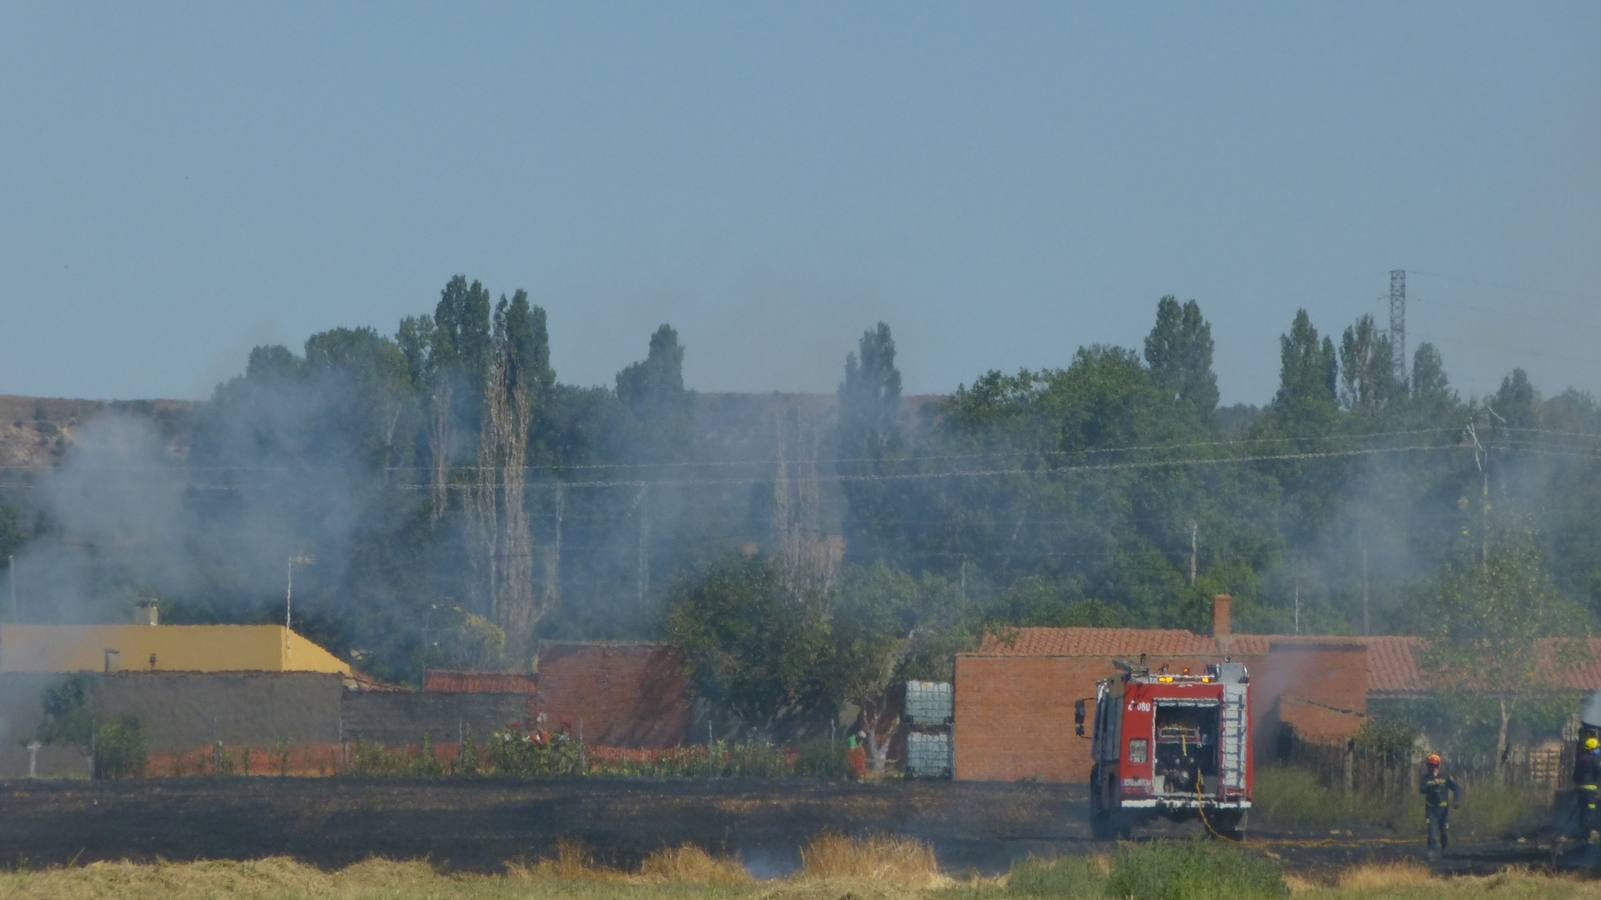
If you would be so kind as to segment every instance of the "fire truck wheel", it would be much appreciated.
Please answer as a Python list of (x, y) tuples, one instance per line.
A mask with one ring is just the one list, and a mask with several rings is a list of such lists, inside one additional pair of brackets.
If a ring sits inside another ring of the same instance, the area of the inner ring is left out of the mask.
[(1240, 841), (1245, 840), (1248, 812), (1220, 812), (1211, 815), (1210, 820), (1213, 827), (1220, 836), (1233, 840)]

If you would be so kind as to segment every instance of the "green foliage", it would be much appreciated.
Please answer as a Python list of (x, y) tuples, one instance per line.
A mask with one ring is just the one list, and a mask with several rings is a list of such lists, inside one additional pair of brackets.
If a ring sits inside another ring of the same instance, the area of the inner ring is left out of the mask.
[(230, 777), (238, 773), (235, 759), (225, 747), (222, 741), (217, 741), (212, 745), (210, 763), (211, 773), (220, 777)]
[(1357, 416), (1370, 419), (1378, 417), (1405, 396), (1404, 387), (1396, 377), (1392, 344), (1389, 336), (1380, 331), (1371, 315), (1362, 315), (1356, 324), (1345, 329), (1340, 346), (1340, 394), (1345, 407)]
[(762, 557), (730, 557), (677, 584), (669, 594), (666, 636), (680, 649), (704, 695), (751, 726), (767, 732), (796, 719), (830, 713), (834, 698), (829, 697), (829, 622), (824, 598), (786, 584), (777, 566)]
[(35, 736), (44, 745), (75, 746), (87, 752), (91, 749), (95, 727), (95, 723), (89, 703), (88, 679), (81, 675), (71, 675), (57, 686), (47, 689), (42, 698), (42, 720)]
[(1287, 896), (1290, 892), (1284, 880), (1282, 868), (1274, 861), (1259, 854), (1230, 847), (1220, 842), (1199, 839), (1188, 841), (1160, 841), (1147, 844), (1121, 844), (1113, 857), (1106, 887), (1107, 894), (1116, 897), (1133, 897), (1149, 900), (1249, 900)]
[(704, 693), (762, 733), (771, 734), (793, 727), (817, 726), (847, 702), (863, 708), (873, 718), (891, 685), (910, 679), (949, 679), (955, 652), (973, 644), (980, 626), (955, 586), (937, 577), (919, 579), (884, 566), (848, 569), (837, 588), (819, 591), (791, 584), (776, 565), (763, 558), (731, 557), (678, 584), (670, 596), (666, 633), (679, 648)]
[[(901, 397), (901, 375), (895, 364), (895, 344), (888, 325), (881, 322), (861, 336), (857, 352), (846, 356), (844, 379), (839, 388), (838, 473), (847, 476), (872, 476), (892, 471), (894, 458), (903, 444), (898, 422)], [(897, 514), (891, 486), (857, 477), (842, 483), (848, 502), (842, 528), (851, 560), (864, 563), (880, 562), (890, 558), (891, 549), (889, 521)]]
[(93, 776), (98, 779), (116, 779), (140, 777), (145, 773), (148, 757), (148, 745), (138, 718), (130, 715), (103, 721), (94, 715), (90, 701), (87, 677), (74, 675), (46, 691), (42, 700), (42, 719), (35, 738), (43, 744), (74, 747), (91, 756), (93, 763)]
[[(521, 290), (494, 301), (483, 283), (453, 276), (430, 312), (402, 320), (393, 338), (361, 326), (313, 334), (301, 350), (267, 345), (187, 419), (172, 419), (150, 404), (121, 404), (123, 415), (156, 417), (162, 443), (190, 448), (182, 508), (151, 511), (188, 524), (182, 582), (118, 567), (111, 543), (34, 512), (33, 494), (0, 508), (0, 558), (28, 541), (84, 546), (96, 560), (83, 593), (107, 599), (83, 616), (120, 621), (130, 591), (160, 593), (173, 622), (282, 621), (282, 559), (303, 549), (325, 561), (295, 574), (295, 623), (311, 637), (381, 679), (416, 682), (425, 666), (500, 667), (499, 640), (684, 638), (696, 647), (697, 681), (754, 729), (814, 731), (841, 705), (915, 672), (939, 677), (951, 654), (989, 626), (1205, 627), (1210, 595), (1232, 593), (1240, 631), (1425, 634), (1463, 651), (1473, 640), (1441, 632), (1483, 617), (1461, 598), (1477, 558), (1483, 515), (1524, 517), (1530, 569), (1545, 576), (1500, 644), (1524, 640), (1529, 612), (1553, 595), (1571, 608), (1539, 630), (1579, 635), (1601, 609), (1601, 463), (1550, 436), (1506, 428), (1601, 434), (1601, 406), (1577, 389), (1544, 398), (1520, 369), (1486, 402), (1462, 403), (1435, 346), (1418, 346), (1409, 386), (1394, 379), (1387, 338), (1369, 316), (1321, 334), (1304, 310), (1284, 324), (1278, 389), (1269, 407), (1218, 407), (1212, 330), (1198, 303), (1163, 296), (1141, 349), (1087, 346), (1014, 373), (984, 372), (939, 403), (903, 399), (896, 344), (887, 324), (862, 332), (844, 366), (835, 436), (811, 401), (694, 394), (684, 384), (685, 349), (670, 325), (654, 330), (646, 356), (601, 388), (557, 383), (546, 314)], [(538, 603), (552, 607), (533, 636), (490, 631), (461, 490), (479, 459), (484, 381), (496, 346), (504, 349), (510, 380), (533, 394), (526, 493)], [(735, 551), (791, 561), (774, 539), (775, 456), (786, 457), (787, 497), (806, 498), (811, 514), (787, 522), (824, 561), (804, 590), (726, 560)], [(1441, 449), (1350, 458), (1324, 454), (1405, 444)], [(1488, 454), (1485, 477), (1461, 431), (1470, 414)]]
[(1338, 826), (1365, 825), (1391, 827), (1412, 822), (1418, 802), (1412, 795), (1387, 795), (1357, 791), (1353, 793), (1331, 789), (1320, 782), (1316, 773), (1302, 768), (1286, 766), (1261, 766), (1256, 770), (1253, 815), (1273, 827), (1305, 827), (1326, 828)]
[(1213, 366), (1213, 343), (1210, 326), (1193, 299), (1181, 305), (1170, 295), (1159, 300), (1156, 322), (1144, 343), (1144, 357), (1159, 388), (1171, 398), (1188, 407), (1201, 419), (1209, 417), (1216, 408), (1219, 395)]
[(1360, 750), (1371, 753), (1391, 755), (1406, 754), (1412, 750), (1419, 731), (1409, 722), (1404, 719), (1397, 719), (1374, 717), (1365, 721), (1355, 737), (1356, 746)]
[(1107, 877), (1094, 858), (1087, 856), (1063, 856), (1052, 859), (1029, 858), (1013, 865), (1006, 878), (1006, 894), (1011, 896), (1085, 898), (1106, 897)]
[[(1485, 692), (1449, 691), (1418, 698), (1380, 698), (1369, 702), (1373, 725), (1396, 736), (1426, 734), (1429, 747), (1439, 750), (1452, 759), (1492, 759), (1496, 756), (1500, 713), (1500, 698)], [(1508, 722), (1508, 733), (1513, 742), (1541, 743), (1557, 738), (1572, 714), (1583, 703), (1581, 693), (1573, 691), (1532, 691), (1519, 697)]]
[(818, 777), (833, 780), (846, 780), (851, 776), (848, 753), (844, 743), (822, 738), (817, 738), (802, 743), (797, 749), (794, 767), (795, 774)]
[(682, 369), (685, 350), (679, 343), (677, 331), (663, 323), (651, 337), (646, 359), (630, 365), (616, 375), (616, 396), (624, 415), (617, 423), (613, 444), (620, 455), (635, 462), (676, 461), (688, 453), (693, 443), (693, 410), (689, 393), (685, 388)]
[[(1440, 674), (1442, 685), (1457, 685), (1467, 693), (1493, 697), (1498, 706), (1496, 750), (1502, 754), (1511, 744), (1511, 721), (1523, 699), (1550, 695), (1541, 672), (1576, 664), (1587, 652), (1588, 621), (1583, 611), (1558, 593), (1545, 569), (1542, 552), (1529, 530), (1504, 528), (1495, 537), (1493, 549), (1481, 562), (1466, 556), (1458, 560), (1443, 574), (1434, 597), (1424, 664)], [(1555, 639), (1554, 652), (1546, 652), (1541, 639)]]
[(581, 775), (585, 772), (584, 748), (578, 740), (564, 731), (554, 733), (526, 732), (514, 725), (491, 736), (487, 745), (490, 762), (496, 775), (521, 778)]
[(143, 777), (148, 761), (148, 746), (138, 719), (131, 715), (96, 724), (94, 736), (94, 778), (112, 780)]
[(1333, 343), (1326, 337), (1321, 339), (1305, 310), (1297, 312), (1289, 333), (1281, 337), (1281, 365), (1280, 386), (1272, 405), (1274, 414), (1284, 429), (1293, 433), (1317, 434), (1333, 425), (1336, 411), (1336, 385), (1338, 370)]

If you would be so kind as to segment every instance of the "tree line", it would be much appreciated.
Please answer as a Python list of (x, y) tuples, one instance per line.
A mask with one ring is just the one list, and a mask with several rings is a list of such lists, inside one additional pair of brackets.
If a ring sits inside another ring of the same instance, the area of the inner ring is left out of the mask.
[[(698, 395), (683, 383), (684, 345), (664, 323), (609, 387), (567, 385), (552, 368), (546, 313), (522, 291), (501, 297), (460, 275), (446, 284), (432, 313), (402, 319), (392, 336), (366, 326), (316, 333), (300, 351), (265, 345), (183, 423), (182, 505), (186, 569), (180, 576), (121, 563), (108, 546), (87, 578), (100, 607), (72, 615), (111, 617), (132, 596), (160, 594), (172, 621), (281, 621), (284, 560), (308, 550), (317, 562), (294, 572), (296, 627), (384, 679), (416, 681), (426, 666), (529, 667), (541, 638), (676, 639), (691, 656), (705, 690), (766, 729), (852, 705), (869, 708), (893, 679), (948, 672), (950, 653), (994, 627), (1084, 625), (1205, 629), (1212, 594), (1232, 593), (1240, 631), (1354, 634), (1438, 632), (1474, 571), (1501, 553), (1566, 607), (1537, 617), (1535, 632), (1583, 629), (1601, 606), (1601, 529), (1592, 513), (1601, 405), (1574, 388), (1544, 398), (1517, 368), (1492, 396), (1464, 399), (1452, 388), (1439, 350), (1424, 342), (1402, 370), (1371, 315), (1326, 335), (1300, 310), (1279, 340), (1279, 387), (1265, 406), (1220, 406), (1211, 327), (1197, 302), (1161, 297), (1143, 347), (1083, 346), (1055, 367), (983, 372), (932, 403), (904, 399), (890, 326), (869, 327), (846, 358), (835, 401)], [(21, 549), (77, 541), (44, 498), (27, 491), (0, 508), (0, 538)]]

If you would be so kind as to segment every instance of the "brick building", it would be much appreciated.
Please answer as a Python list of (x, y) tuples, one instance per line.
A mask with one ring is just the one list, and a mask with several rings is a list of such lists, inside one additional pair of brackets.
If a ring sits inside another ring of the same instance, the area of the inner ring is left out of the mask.
[(638, 642), (545, 642), (540, 648), (537, 666), (538, 689), (530, 698), (530, 719), (544, 713), (548, 728), (566, 727), (576, 733), (581, 731), (585, 741), (593, 745), (640, 748), (665, 748), (687, 743), (694, 714), (691, 687), (681, 656), (673, 646), (660, 643)]
[(693, 692), (680, 655), (670, 645), (646, 642), (544, 642), (540, 647), (536, 672), (528, 674), (435, 670), (425, 672), (425, 694), (462, 694), (519, 697), (528, 723), (543, 715), (545, 727), (581, 734), (586, 743), (597, 746), (657, 749), (672, 747), (688, 742), (694, 714)]
[(1234, 634), (1230, 626), (1231, 599), (1220, 596), (1215, 602), (1212, 634), (1203, 635), (1181, 630), (1078, 628), (1025, 628), (989, 635), (976, 652), (957, 655), (955, 677), (955, 777), (965, 781), (1085, 781), (1090, 770), (1089, 741), (1074, 734), (1073, 703), (1085, 698), (1092, 717), (1096, 681), (1116, 675), (1113, 660), (1145, 657), (1150, 665), (1199, 669), (1228, 657), (1245, 663), (1251, 672), (1251, 707), (1255, 753), (1267, 756), (1285, 726), (1307, 739), (1340, 740), (1353, 736), (1365, 721), (1369, 688), (1369, 653), (1362, 639)]

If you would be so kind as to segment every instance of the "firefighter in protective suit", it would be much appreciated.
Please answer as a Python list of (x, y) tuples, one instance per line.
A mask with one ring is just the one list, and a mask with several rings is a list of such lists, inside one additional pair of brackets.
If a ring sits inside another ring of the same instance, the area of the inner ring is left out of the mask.
[(1574, 778), (1579, 816), (1580, 834), (1589, 841), (1601, 822), (1597, 814), (1598, 784), (1601, 780), (1601, 741), (1594, 735), (1590, 735), (1585, 740), (1575, 762)]
[(1460, 789), (1454, 778), (1441, 772), (1442, 759), (1438, 753), (1431, 753), (1427, 759), (1427, 770), (1420, 784), (1419, 790), (1425, 801), (1426, 826), (1428, 833), (1428, 848), (1431, 855), (1442, 854), (1448, 846), (1449, 834), (1448, 818), (1451, 803), (1460, 797)]

